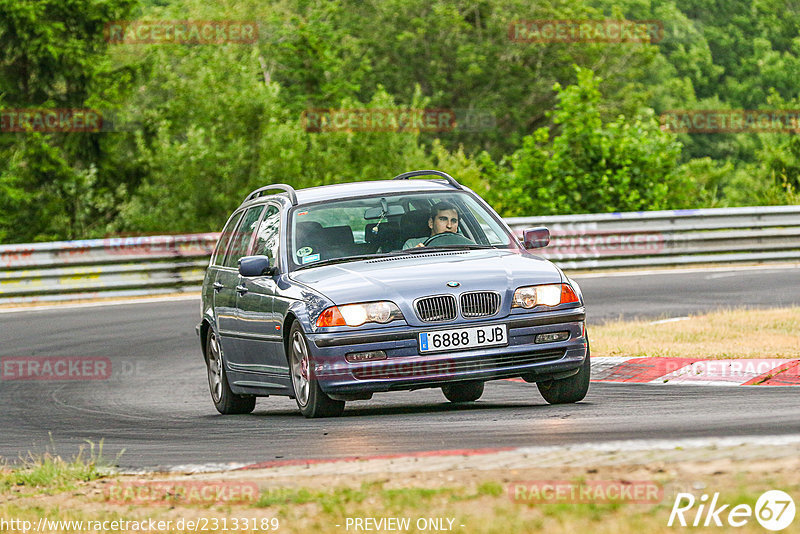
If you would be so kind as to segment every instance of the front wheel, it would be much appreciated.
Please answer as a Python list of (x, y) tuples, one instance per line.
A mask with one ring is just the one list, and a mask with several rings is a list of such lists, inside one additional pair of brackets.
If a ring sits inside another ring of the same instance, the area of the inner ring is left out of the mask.
[(333, 417), (341, 415), (345, 406), (345, 402), (331, 399), (320, 388), (313, 371), (313, 361), (309, 353), (308, 344), (299, 322), (294, 322), (290, 331), (289, 344), (289, 360), (292, 383), (297, 404), (301, 412), (306, 418), (327, 417)]
[(537, 386), (543, 398), (550, 404), (557, 404), (574, 403), (584, 399), (588, 391), (591, 371), (590, 352), (587, 344), (587, 351), (585, 359), (578, 373), (565, 379), (537, 382)]
[(212, 400), (218, 412), (224, 415), (235, 414), (246, 414), (255, 410), (256, 398), (252, 396), (245, 396), (234, 394), (230, 388), (228, 381), (218, 337), (212, 327), (208, 334), (206, 349), (208, 379)]

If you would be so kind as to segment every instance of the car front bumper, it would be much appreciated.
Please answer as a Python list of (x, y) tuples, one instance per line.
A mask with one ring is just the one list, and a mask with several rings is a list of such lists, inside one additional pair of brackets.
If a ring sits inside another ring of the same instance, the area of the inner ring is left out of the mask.
[[(557, 311), (508, 316), (504, 318), (419, 328), (405, 326), (358, 332), (315, 333), (308, 336), (314, 363), (314, 373), (322, 390), (330, 394), (362, 394), (375, 392), (436, 387), (456, 381), (485, 380), (520, 377), (532, 382), (570, 376), (579, 370), (587, 354), (587, 342), (584, 325), (585, 309), (581, 307)], [(452, 329), (501, 324), (508, 325), (508, 345), (420, 355), (418, 337), (419, 333), (442, 329)], [(353, 352), (384, 351), (387, 359), (356, 363), (348, 363), (344, 357)], [(538, 334), (569, 331), (569, 339), (560, 342), (534, 343)]]

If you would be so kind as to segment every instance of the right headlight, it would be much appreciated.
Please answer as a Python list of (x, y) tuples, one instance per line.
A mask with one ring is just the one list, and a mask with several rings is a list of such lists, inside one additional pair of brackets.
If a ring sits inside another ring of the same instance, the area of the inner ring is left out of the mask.
[(404, 318), (401, 312), (393, 302), (389, 301), (373, 302), (334, 306), (328, 308), (321, 313), (316, 322), (318, 327), (337, 326), (358, 326), (370, 322), (385, 324), (395, 320)]
[(512, 308), (520, 308), (531, 309), (538, 305), (551, 306), (568, 303), (579, 302), (577, 295), (573, 289), (569, 284), (548, 284), (546, 285), (526, 286), (518, 288), (515, 292), (512, 303)]

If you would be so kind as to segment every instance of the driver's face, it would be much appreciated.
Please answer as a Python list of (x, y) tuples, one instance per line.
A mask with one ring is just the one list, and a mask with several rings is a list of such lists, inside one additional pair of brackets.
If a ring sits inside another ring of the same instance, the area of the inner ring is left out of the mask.
[(440, 210), (437, 214), (435, 218), (429, 219), (429, 227), (432, 229), (431, 236), (447, 232), (452, 233), (456, 233), (458, 230), (459, 217), (457, 211), (452, 209), (445, 210)]

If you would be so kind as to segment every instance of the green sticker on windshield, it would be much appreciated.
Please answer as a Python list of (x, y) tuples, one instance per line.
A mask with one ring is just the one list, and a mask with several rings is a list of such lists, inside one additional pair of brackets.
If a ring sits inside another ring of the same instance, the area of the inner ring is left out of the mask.
[(307, 256), (313, 252), (313, 250), (311, 247), (305, 246), (307, 247), (303, 247), (298, 250), (297, 249), (297, 254), (299, 257), (303, 257)]

